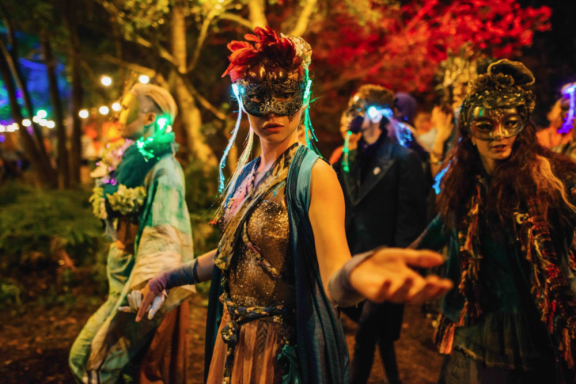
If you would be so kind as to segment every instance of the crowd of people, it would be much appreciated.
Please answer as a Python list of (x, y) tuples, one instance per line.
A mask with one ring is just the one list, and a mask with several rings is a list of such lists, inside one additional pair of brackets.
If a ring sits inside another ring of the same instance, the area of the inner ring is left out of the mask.
[[(538, 132), (530, 119), (536, 103), (529, 88), (536, 79), (522, 63), (504, 59), (481, 66), (470, 60), (452, 60), (450, 75), (445, 76), (443, 101), (430, 112), (419, 111), (414, 97), (373, 84), (361, 85), (342, 108), (341, 128), (343, 143), (326, 162), (317, 152), (309, 109), (313, 89), (309, 69), (313, 49), (300, 37), (277, 35), (269, 26), (230, 44), (228, 75), (239, 110), (237, 122), (220, 165), (235, 142), (244, 114), (251, 127), (235, 171), (227, 181), (221, 173), (221, 205), (213, 222), (223, 234), (217, 248), (195, 258), (182, 169), (175, 157), (174, 134), (166, 129), (178, 113), (176, 103), (167, 91), (156, 85), (135, 84), (122, 98), (117, 124), (122, 139), (105, 149), (92, 175), (96, 183), (90, 202), (112, 241), (107, 260), (109, 297), (85, 325), (70, 351), (70, 367), (77, 383), (188, 383), (187, 338), (190, 296), (199, 282), (211, 281), (207, 322), (204, 382), (212, 384), (329, 384), (368, 383), (377, 345), (389, 384), (401, 383), (394, 345), (400, 336), (405, 303), (440, 303), (434, 338), (439, 352), (445, 355), (439, 382), (480, 384), (575, 383), (574, 353), (576, 348), (576, 257), (573, 238), (576, 224), (576, 137), (573, 128), (576, 84), (567, 84), (549, 116), (550, 127)], [(343, 314), (358, 323), (354, 350), (350, 357), (340, 320)], [(251, 162), (256, 135), (262, 152)]]

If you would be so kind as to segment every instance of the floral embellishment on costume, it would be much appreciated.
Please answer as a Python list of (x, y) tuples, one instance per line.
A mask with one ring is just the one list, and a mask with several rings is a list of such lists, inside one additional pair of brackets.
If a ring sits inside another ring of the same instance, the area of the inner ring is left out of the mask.
[(120, 185), (117, 192), (107, 196), (108, 201), (112, 210), (119, 212), (121, 215), (126, 216), (137, 214), (144, 204), (147, 193), (146, 188), (142, 186), (134, 188), (128, 188), (124, 185)]
[(97, 168), (91, 172), (91, 178), (106, 178), (111, 172), (115, 171), (117, 167), (120, 163), (125, 152), (127, 148), (134, 144), (134, 141), (127, 139), (119, 140), (113, 143), (107, 145), (101, 160), (96, 164)]
[(93, 213), (95, 217), (102, 220), (106, 220), (108, 216), (106, 210), (105, 204), (104, 191), (102, 187), (95, 187), (93, 190), (93, 194), (88, 201), (92, 203)]

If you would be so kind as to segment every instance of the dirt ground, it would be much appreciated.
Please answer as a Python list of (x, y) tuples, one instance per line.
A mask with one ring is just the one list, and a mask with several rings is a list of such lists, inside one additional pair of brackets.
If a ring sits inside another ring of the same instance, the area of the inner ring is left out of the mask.
[[(24, 313), (5, 309), (0, 311), (0, 383), (5, 384), (50, 383), (73, 383), (67, 364), (68, 352), (75, 338), (88, 318), (98, 307), (100, 301), (92, 299), (79, 300), (74, 308), (62, 306), (47, 309), (39, 306), (28, 306)], [(401, 375), (404, 384), (431, 384), (437, 382), (442, 358), (433, 348), (431, 341), (432, 328), (429, 321), (421, 314), (419, 307), (408, 306), (405, 313), (403, 334), (396, 347)], [(191, 327), (189, 331), (191, 351), (189, 368), (193, 378), (192, 384), (202, 384), (204, 361), (204, 336), (206, 313), (205, 300), (199, 295), (192, 299)], [(369, 383), (374, 384), (385, 383), (385, 376), (381, 362), (377, 356)], [(353, 348), (355, 324), (345, 318), (344, 322), (349, 348)]]

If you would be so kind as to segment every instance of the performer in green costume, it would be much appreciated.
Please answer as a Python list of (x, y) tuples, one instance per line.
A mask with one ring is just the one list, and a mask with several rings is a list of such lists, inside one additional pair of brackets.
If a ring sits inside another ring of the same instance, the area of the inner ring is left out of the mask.
[(134, 315), (124, 308), (127, 304), (127, 295), (132, 290), (144, 287), (149, 279), (162, 272), (173, 269), (193, 259), (192, 235), (189, 216), (185, 200), (185, 182), (181, 167), (174, 156), (176, 146), (170, 126), (177, 112), (177, 107), (171, 95), (159, 86), (137, 84), (122, 99), (119, 121), (123, 141), (112, 145), (92, 175), (97, 180), (92, 201), (95, 215), (105, 221), (107, 233), (113, 241), (108, 255), (107, 268), (109, 283), (108, 299), (89, 320), (76, 340), (70, 353), (70, 366), (77, 381), (87, 383), (146, 382), (185, 383), (187, 348), (185, 335), (189, 310), (188, 303), (183, 301), (195, 290), (191, 285), (172, 290), (167, 299), (168, 303), (154, 319), (137, 323), (133, 321)]

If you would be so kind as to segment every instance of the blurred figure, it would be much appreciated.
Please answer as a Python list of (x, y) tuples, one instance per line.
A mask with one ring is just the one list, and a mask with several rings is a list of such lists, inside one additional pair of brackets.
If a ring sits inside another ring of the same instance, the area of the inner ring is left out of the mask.
[[(406, 247), (414, 241), (425, 227), (427, 218), (426, 199), (429, 186), (418, 154), (410, 148), (409, 131), (399, 125), (404, 123), (395, 121), (392, 112), (395, 97), (391, 90), (376, 85), (363, 85), (350, 100), (347, 114), (348, 129), (361, 137), (356, 148), (344, 154), (334, 166), (343, 189), (346, 208), (346, 235), (352, 254), (358, 254), (380, 246), (397, 247)], [(360, 309), (344, 310), (353, 320), (358, 319), (358, 327), (351, 371), (351, 384), (364, 384), (368, 381), (373, 361), (376, 345), (378, 345), (388, 380), (392, 384), (400, 382), (394, 347), (394, 343), (400, 336), (404, 306), (390, 303), (378, 304), (366, 301)], [(395, 126), (399, 126), (400, 132), (395, 130)]]
[(417, 102), (415, 98), (409, 94), (404, 92), (397, 92), (396, 95), (395, 103), (394, 107), (395, 117), (399, 120), (413, 127), (414, 125), (414, 120), (416, 113)]
[[(416, 114), (414, 121), (414, 127), (419, 138), (424, 134), (429, 132), (432, 128), (431, 114), (425, 111), (421, 111)], [(420, 143), (424, 146), (424, 143)]]
[(547, 148), (550, 148), (568, 143), (570, 141), (571, 135), (567, 133), (562, 134), (558, 132), (563, 124), (563, 114), (562, 103), (565, 99), (558, 99), (547, 114), (547, 118), (550, 123), (548, 127), (537, 132), (537, 137), (539, 144)]
[[(353, 133), (348, 130), (348, 126), (349, 122), (347, 116), (347, 111), (344, 111), (341, 117), (340, 124), (340, 132), (344, 140), (348, 139), (348, 150), (356, 150), (358, 141), (361, 137), (361, 133)], [(339, 160), (343, 153), (344, 145), (342, 145), (335, 149), (331, 155), (329, 159), (329, 164), (333, 165)]]
[[(156, 318), (134, 323), (134, 316), (126, 306), (130, 303), (129, 290), (143, 288), (150, 278), (163, 271), (178, 267), (193, 259), (192, 233), (185, 199), (184, 173), (174, 156), (176, 146), (173, 133), (168, 133), (163, 127), (172, 122), (177, 112), (176, 103), (168, 92), (158, 86), (137, 84), (122, 99), (122, 109), (116, 125), (123, 139), (111, 144), (99, 165), (91, 174), (97, 181), (91, 200), (95, 216), (104, 221), (107, 233), (113, 242), (108, 252), (107, 265), (109, 292), (107, 300), (88, 321), (75, 341), (70, 351), (69, 364), (76, 382), (110, 384), (121, 383), (160, 384), (187, 384), (188, 342), (186, 336), (189, 318), (189, 304), (186, 300), (195, 288), (189, 286), (170, 290), (166, 298), (166, 305)], [(165, 118), (164, 125), (158, 122)]]

